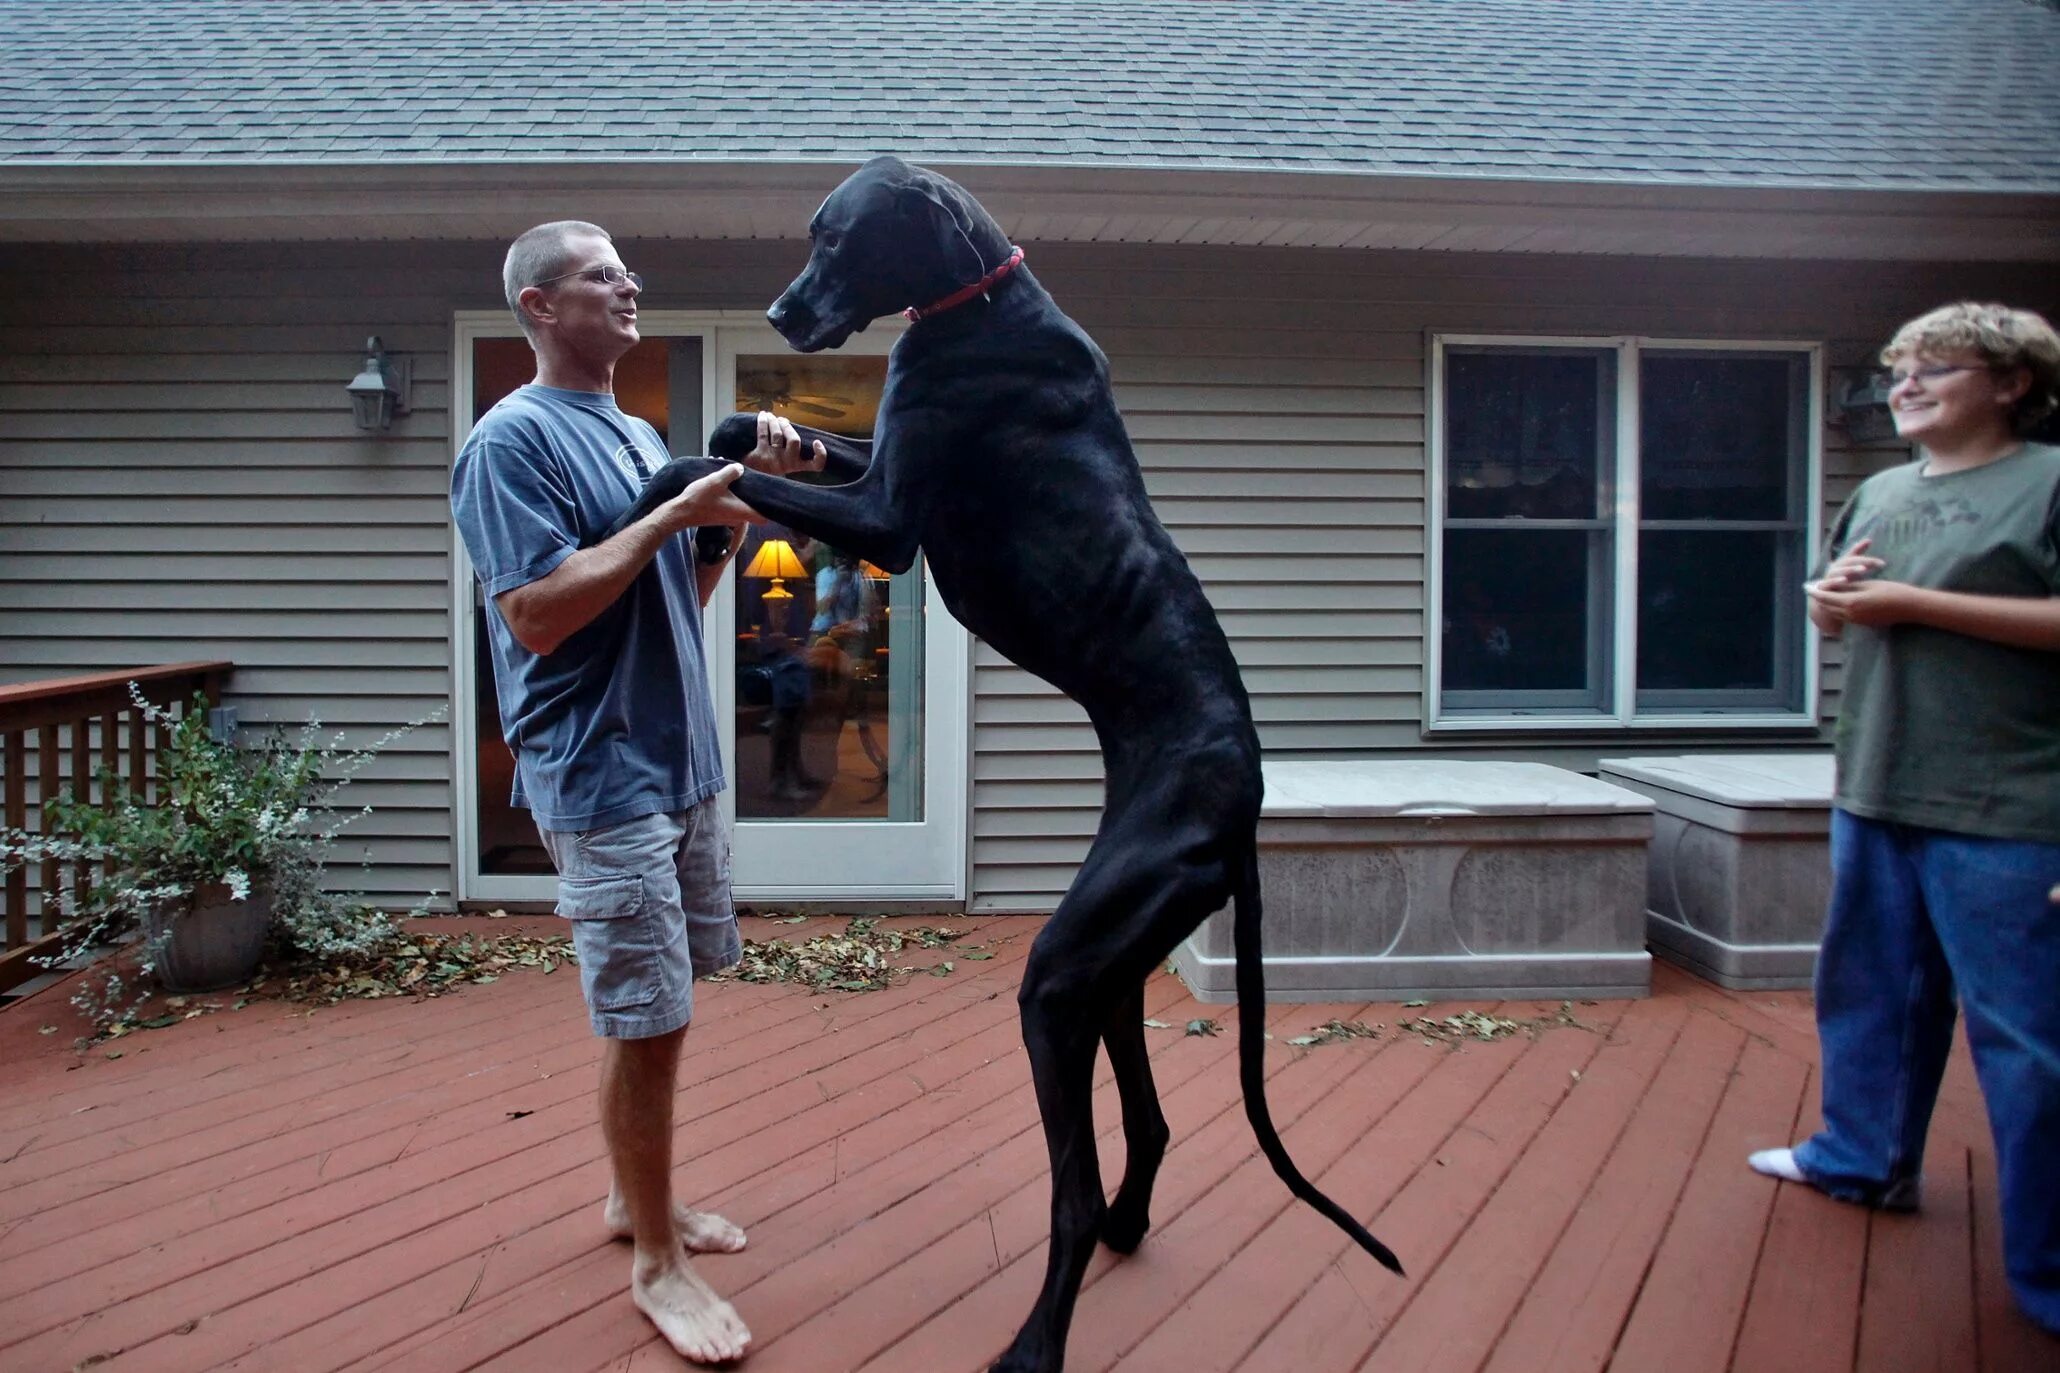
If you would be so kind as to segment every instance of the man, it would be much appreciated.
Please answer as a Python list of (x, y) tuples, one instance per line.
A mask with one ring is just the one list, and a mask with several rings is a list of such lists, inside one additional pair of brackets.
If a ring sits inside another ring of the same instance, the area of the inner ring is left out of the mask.
[[(700, 525), (737, 527), (760, 518), (727, 489), (743, 469), (732, 463), (606, 541), (595, 543), (668, 455), (655, 430), (614, 403), (613, 367), (636, 343), (641, 278), (625, 269), (607, 232), (591, 224), (565, 220), (533, 228), (514, 241), (504, 263), (504, 292), (537, 357), (537, 376), (482, 417), (459, 454), (451, 482), (454, 515), (493, 608), (487, 617), (504, 733), (517, 758), (514, 804), (529, 806), (559, 875), (559, 912), (570, 919), (593, 1029), (605, 1039), (599, 1109), (614, 1176), (604, 1218), (612, 1233), (633, 1240), (632, 1298), (684, 1358), (705, 1364), (740, 1358), (751, 1337), (740, 1317), (692, 1270), (688, 1253), (735, 1252), (747, 1242), (742, 1230), (722, 1217), (674, 1204), (671, 1193), (672, 1108), (694, 977), (733, 965), (742, 954), (729, 891), (729, 843), (715, 800), (724, 783), (705, 671), (700, 611), (731, 555), (697, 558), (694, 539), (675, 537)], [(762, 412), (749, 466), (775, 474), (820, 467), (786, 421)]]

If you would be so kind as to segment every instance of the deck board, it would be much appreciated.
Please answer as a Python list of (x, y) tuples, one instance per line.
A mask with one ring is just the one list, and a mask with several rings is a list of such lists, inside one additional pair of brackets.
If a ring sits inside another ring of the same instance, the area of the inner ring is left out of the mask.
[[(1881, 1217), (1751, 1175), (1743, 1154), (1805, 1133), (1815, 1119), (1815, 1045), (1805, 993), (1728, 993), (1664, 967), (1650, 1001), (1579, 1006), (1576, 1027), (1451, 1048), (1399, 1034), (1303, 1049), (1285, 1041), (1330, 1018), (1393, 1022), (1416, 1012), (1393, 1006), (1270, 1006), (1267, 1092), (1284, 1139), (1306, 1173), (1398, 1250), (1411, 1273), (1396, 1280), (1281, 1187), (1255, 1148), (1238, 1097), (1233, 1008), (1198, 1005), (1165, 973), (1148, 985), (1152, 1063), (1175, 1139), (1154, 1195), (1152, 1235), (1132, 1259), (1096, 1254), (1078, 1307), (1068, 1366), (1077, 1373), (1627, 1370), (2052, 1370), (2060, 1349), (2011, 1307), (2000, 1262), (1994, 1158), (1962, 1044), (1942, 1091), (1921, 1216)], [(607, 1171), (592, 1100), (599, 1049), (586, 1030), (575, 976), (522, 971), (438, 1000), (356, 1002), (314, 1011), (266, 1001), (76, 1053), (62, 985), (0, 1010), (0, 1365), (10, 1370), (407, 1370), (418, 1373), (679, 1369), (625, 1297), (628, 1250), (599, 1233)], [(754, 1327), (756, 1373), (972, 1373), (1004, 1347), (1042, 1280), (1048, 1208), (1044, 1147), (1017, 1030), (1014, 991), (1037, 919), (962, 920), (997, 956), (858, 996), (729, 983), (708, 986), (683, 1060), (677, 1158), (682, 1185), (751, 1229), (751, 1247), (701, 1264)], [(1104, 1173), (1113, 1187), (1123, 1156), (1113, 1087), (1101, 1065), (1095, 1101)], [(1183, 1034), (1188, 1019), (1217, 1019), (1220, 1035)], [(1504, 1013), (1530, 1018), (1552, 1008), (1511, 1002)]]

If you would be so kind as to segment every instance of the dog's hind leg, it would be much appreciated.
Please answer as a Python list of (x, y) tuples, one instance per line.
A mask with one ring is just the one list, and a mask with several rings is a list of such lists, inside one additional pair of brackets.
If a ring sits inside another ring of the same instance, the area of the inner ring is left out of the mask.
[(1100, 1237), (1110, 1249), (1125, 1254), (1133, 1253), (1149, 1227), (1149, 1203), (1156, 1176), (1170, 1137), (1151, 1073), (1145, 1041), (1143, 987), (1142, 983), (1121, 1003), (1102, 1032), (1121, 1102), (1126, 1146), (1125, 1174), (1104, 1218)]
[[(1113, 1029), (1112, 1054), (1123, 1088), (1126, 1119), (1146, 1128), (1137, 1142), (1158, 1144), (1132, 1156), (1155, 1169), (1165, 1130), (1146, 1072), (1129, 1071), (1143, 1066), (1141, 985), (1148, 974), (1229, 892), (1219, 828), (1195, 821), (1195, 787), (1188, 787), (1185, 819), (1167, 823), (1183, 809), (1171, 803), (1182, 791), (1179, 778), (1166, 778), (1149, 801), (1132, 795), (1105, 812), (1103, 826), (1073, 886), (1035, 942), (1019, 996), (1024, 1037), (1051, 1158), (1053, 1195), (1046, 1277), (1035, 1306), (996, 1370), (1006, 1373), (1059, 1373), (1075, 1301), (1097, 1239), (1109, 1233), (1092, 1120), (1093, 1063), (1098, 1042)], [(1127, 1175), (1118, 1199), (1120, 1224), (1141, 1234), (1152, 1177), (1149, 1170)]]
[(1057, 1373), (1063, 1363), (1065, 1338), (1080, 1285), (1107, 1210), (1102, 1191), (1092, 1115), (1093, 1065), (1102, 1017), (1090, 1014), (1073, 976), (1081, 970), (1060, 941), (1048, 939), (1053, 927), (1048, 924), (1035, 945), (1019, 998), (1025, 1042), (1051, 1163), (1052, 1202), (1046, 1278), (1032, 1313), (1001, 1360), (992, 1367), (999, 1373)]

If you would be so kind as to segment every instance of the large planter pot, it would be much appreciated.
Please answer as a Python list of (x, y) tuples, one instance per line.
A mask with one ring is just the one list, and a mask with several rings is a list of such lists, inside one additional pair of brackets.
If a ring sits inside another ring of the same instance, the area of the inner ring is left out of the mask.
[(215, 884), (197, 889), (188, 901), (166, 902), (154, 910), (145, 935), (156, 946), (155, 977), (166, 990), (177, 992), (196, 992), (220, 989), (249, 979), (261, 961), (273, 912), (272, 892), (255, 888), (245, 900), (234, 900), (227, 885)]

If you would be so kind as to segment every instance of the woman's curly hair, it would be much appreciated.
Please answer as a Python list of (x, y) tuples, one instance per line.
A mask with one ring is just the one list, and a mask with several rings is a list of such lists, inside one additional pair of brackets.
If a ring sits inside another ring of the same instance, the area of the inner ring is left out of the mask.
[(1977, 354), (1994, 371), (2007, 372), (2022, 368), (2030, 374), (2031, 385), (2011, 410), (2012, 430), (2021, 435), (2031, 431), (2060, 405), (2060, 334), (2038, 313), (1991, 303), (1957, 302), (1931, 311), (1902, 325), (1880, 355), (1880, 361), (1887, 366), (1915, 353), (1934, 357), (1966, 352)]

